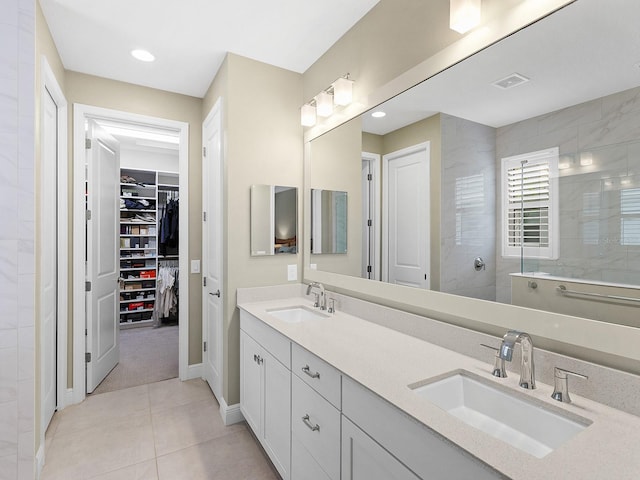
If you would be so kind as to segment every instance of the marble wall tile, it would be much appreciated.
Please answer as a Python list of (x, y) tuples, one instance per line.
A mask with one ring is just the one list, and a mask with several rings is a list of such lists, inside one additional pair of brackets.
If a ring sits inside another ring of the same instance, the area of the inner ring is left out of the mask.
[(0, 404), (4, 403), (17, 401), (18, 397), (18, 388), (17, 384), (18, 378), (18, 347), (0, 349), (0, 365), (2, 365), (2, 369), (0, 369)]
[(17, 473), (17, 466), (18, 462), (17, 453), (8, 456), (0, 457), (0, 480), (15, 480)]
[(3, 457), (11, 455), (17, 455), (18, 451), (18, 438), (17, 401), (0, 403), (0, 457)]
[(597, 99), (577, 105), (569, 107), (537, 117), (539, 123), (538, 130), (540, 135), (548, 134), (560, 130), (570, 128), (574, 129), (580, 125), (585, 123), (589, 123), (601, 120), (603, 115), (603, 99)]

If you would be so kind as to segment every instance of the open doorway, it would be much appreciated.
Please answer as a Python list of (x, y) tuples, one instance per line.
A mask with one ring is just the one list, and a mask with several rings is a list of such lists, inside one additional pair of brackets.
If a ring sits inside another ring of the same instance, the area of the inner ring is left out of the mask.
[[(84, 293), (74, 288), (74, 400), (79, 403), (87, 393), (102, 393), (175, 377), (185, 378), (187, 365), (188, 317), (187, 249), (188, 243), (187, 212), (188, 125), (183, 123), (76, 104), (74, 111), (74, 219), (81, 218), (74, 226), (74, 244), (84, 246), (81, 253), (74, 247), (74, 283), (84, 279)], [(78, 326), (84, 335), (77, 335)]]

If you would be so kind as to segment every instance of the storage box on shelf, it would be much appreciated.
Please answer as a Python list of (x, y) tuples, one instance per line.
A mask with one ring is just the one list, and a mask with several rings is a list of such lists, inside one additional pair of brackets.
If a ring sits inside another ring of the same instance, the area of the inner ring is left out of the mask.
[(157, 261), (157, 173), (152, 171), (121, 169), (120, 200), (120, 272), (121, 280), (120, 307), (120, 325), (125, 326), (143, 326), (151, 323), (155, 300)]

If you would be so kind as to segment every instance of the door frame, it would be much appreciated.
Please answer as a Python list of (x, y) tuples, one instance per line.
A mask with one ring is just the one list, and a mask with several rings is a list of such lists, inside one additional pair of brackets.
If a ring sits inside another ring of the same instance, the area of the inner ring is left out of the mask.
[(368, 162), (373, 179), (373, 203), (370, 207), (370, 211), (373, 211), (372, 219), (374, 224), (373, 234), (374, 236), (374, 248), (372, 253), (374, 257), (373, 276), (372, 280), (381, 281), (381, 244), (382, 240), (381, 235), (381, 179), (380, 171), (381, 155), (376, 153), (362, 152), (361, 156), (363, 162)]
[[(220, 96), (205, 118), (202, 124), (202, 177), (203, 181), (202, 200), (202, 210), (206, 212), (212, 189), (206, 183), (209, 177), (208, 172), (209, 166), (208, 161), (212, 156), (212, 151), (204, 155), (207, 135), (205, 135), (209, 128), (217, 128), (220, 133), (220, 141), (217, 154), (219, 161), (220, 177), (220, 187), (215, 199), (219, 202), (219, 215), (213, 217), (218, 219), (219, 223), (217, 231), (219, 234), (218, 243), (222, 257), (225, 250), (225, 240), (223, 232), (224, 200), (224, 192), (225, 186), (224, 175), (225, 147), (222, 126), (223, 104)], [(225, 357), (223, 353), (223, 337), (227, 296), (225, 291), (224, 264), (220, 262), (221, 270), (218, 274), (221, 281), (221, 310), (222, 314), (216, 334), (216, 360), (220, 369), (219, 384), (211, 387), (219, 403), (221, 416), (228, 425), (228, 406), (224, 397)], [(209, 327), (207, 305), (207, 295), (203, 293), (202, 298), (202, 341), (209, 341)], [(206, 264), (204, 256), (205, 249), (203, 244), (202, 273), (202, 279), (206, 274), (205, 270)], [(205, 353), (201, 344), (203, 369), (205, 361)], [(203, 225), (203, 238), (207, 226)]]
[[(69, 273), (68, 268), (68, 202), (67, 198), (68, 188), (68, 146), (67, 142), (68, 134), (68, 104), (65, 96), (45, 56), (41, 56), (41, 77), (40, 94), (41, 98), (40, 119), (41, 159), (44, 159), (44, 107), (45, 95), (50, 94), (57, 106), (57, 151), (58, 161), (56, 179), (45, 179), (41, 177), (41, 182), (52, 180), (57, 181), (57, 221), (58, 225), (57, 234), (57, 311), (56, 328), (57, 332), (56, 347), (56, 406), (58, 410), (63, 408), (71, 401), (67, 396), (67, 339), (68, 305), (67, 298)], [(45, 433), (48, 425), (44, 425), (44, 403), (40, 397), (40, 445), (45, 446)], [(40, 392), (44, 392), (45, 386), (44, 378), (45, 364), (46, 359), (41, 354), (40, 359)], [(41, 334), (38, 348), (42, 353), (44, 338)], [(40, 323), (44, 319), (38, 311), (36, 317)], [(42, 292), (38, 290), (38, 295), (42, 306), (41, 296)], [(43, 242), (41, 229), (39, 242)], [(41, 323), (39, 332), (43, 332)]]
[(73, 403), (81, 403), (86, 396), (85, 356), (86, 350), (85, 331), (86, 313), (85, 277), (86, 239), (85, 198), (85, 123), (88, 118), (124, 122), (174, 130), (179, 133), (179, 186), (180, 190), (179, 221), (180, 238), (179, 251), (179, 280), (181, 292), (179, 299), (179, 379), (185, 381), (188, 377), (189, 297), (189, 265), (188, 256), (189, 236), (188, 219), (189, 179), (188, 175), (189, 159), (189, 123), (76, 103), (74, 107), (73, 140), (73, 304)]
[[(389, 174), (389, 162), (398, 158), (422, 151), (426, 151), (427, 157), (427, 180), (431, 182), (431, 162), (430, 141), (427, 141), (383, 155), (382, 160), (383, 167), (382, 184), (382, 211), (384, 212), (382, 223), (382, 256), (382, 282), (389, 282), (389, 217), (388, 208), (389, 188), (388, 184)], [(430, 249), (430, 245), (431, 241), (430, 236), (431, 229), (430, 220), (430, 209), (431, 204), (430, 193), (427, 197), (427, 201), (426, 246), (427, 276), (427, 285), (426, 289), (429, 289), (431, 284), (430, 271), (431, 266)]]

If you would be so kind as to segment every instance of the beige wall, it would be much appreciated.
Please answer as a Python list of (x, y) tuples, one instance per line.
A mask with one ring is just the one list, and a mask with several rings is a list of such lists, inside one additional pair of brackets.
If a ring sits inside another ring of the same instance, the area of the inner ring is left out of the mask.
[[(225, 368), (223, 394), (228, 405), (239, 403), (239, 313), (236, 307), (236, 288), (287, 283), (287, 264), (296, 264), (301, 279), (301, 254), (250, 257), (250, 185), (255, 184), (291, 185), (302, 191), (303, 166), (302, 131), (299, 121), (302, 86), (301, 75), (229, 53), (204, 100), (203, 119), (220, 96), (223, 102), (223, 123), (225, 184), (224, 255), (226, 262), (224, 272), (224, 358)], [(300, 208), (299, 225), (302, 218)]]
[[(347, 237), (347, 254), (333, 254), (311, 255), (308, 263), (316, 263), (318, 269), (347, 275), (360, 276), (362, 269), (362, 182), (361, 178), (362, 162), (362, 147), (361, 118), (357, 118), (319, 137), (312, 142), (312, 146), (308, 170), (310, 182), (308, 186), (312, 189), (321, 189), (347, 192), (347, 216), (348, 220)], [(305, 251), (310, 251), (310, 239), (305, 237)], [(310, 198), (311, 193), (308, 189), (305, 193), (305, 198)]]

